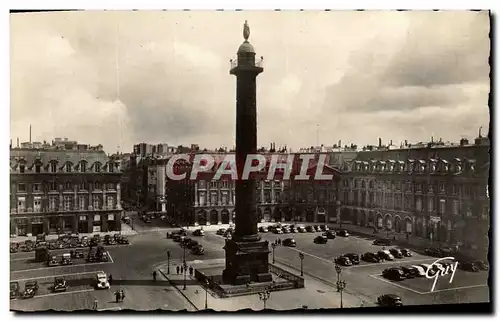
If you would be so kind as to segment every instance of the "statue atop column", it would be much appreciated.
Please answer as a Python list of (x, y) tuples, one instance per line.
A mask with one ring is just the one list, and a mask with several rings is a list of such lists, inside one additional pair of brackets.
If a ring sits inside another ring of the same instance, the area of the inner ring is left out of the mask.
[(247, 20), (245, 20), (243, 31), (243, 36), (246, 42), (248, 42), (248, 39), (250, 35), (250, 30)]

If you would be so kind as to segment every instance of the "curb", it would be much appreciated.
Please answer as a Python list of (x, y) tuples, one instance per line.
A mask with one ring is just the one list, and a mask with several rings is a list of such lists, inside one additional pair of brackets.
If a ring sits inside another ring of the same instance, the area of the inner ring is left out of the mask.
[(194, 303), (186, 296), (184, 292), (180, 289), (173, 283), (170, 280), (164, 272), (160, 269), (157, 270), (162, 274), (162, 275), (165, 279), (166, 278), (173, 287), (189, 302), (196, 311), (200, 311)]

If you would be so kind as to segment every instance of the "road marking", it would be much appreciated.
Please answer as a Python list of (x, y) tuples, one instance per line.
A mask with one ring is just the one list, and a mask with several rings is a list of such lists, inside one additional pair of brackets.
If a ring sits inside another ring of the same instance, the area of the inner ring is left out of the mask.
[(11, 280), (10, 282), (16, 282), (32, 280), (45, 279), (60, 277), (66, 276), (77, 275), (91, 274), (104, 273), (104, 271), (93, 271), (89, 272), (85, 272), (73, 273), (54, 275), (47, 276), (28, 278)]
[(382, 278), (379, 278), (380, 275), (370, 275), (370, 277), (371, 277), (378, 280), (401, 288), (407, 290), (421, 295), (425, 294), (425, 293), (417, 291), (408, 287), (403, 286), (399, 284), (392, 282), (389, 281)]
[(24, 261), (34, 259), (34, 257), (27, 257), (25, 258), (20, 258), (12, 259), (11, 257), (10, 261), (17, 261), (26, 260)]
[(326, 262), (329, 263), (334, 263), (334, 261), (332, 260), (328, 260), (317, 256), (303, 251), (301, 251), (295, 248), (289, 247), (285, 247), (291, 250), (293, 250), (297, 252), (302, 253), (305, 255), (307, 255), (315, 258)]
[(449, 291), (455, 290), (459, 290), (471, 288), (482, 287), (486, 287), (489, 285), (485, 284), (481, 284), (483, 285), (475, 285), (467, 286), (452, 288), (437, 290), (435, 290), (431, 292), (425, 292), (420, 294), (433, 294), (433, 293)]
[(106, 252), (108, 256), (111, 261), (111, 263), (115, 263), (114, 262), (110, 253), (108, 252), (110, 251), (106, 251)]
[(420, 262), (436, 260), (433, 258), (434, 259), (427, 258), (429, 259), (425, 259), (405, 260), (401, 260), (387, 261), (379, 263), (377, 263), (361, 264), (347, 267), (345, 267), (349, 269), (354, 268), (368, 267), (372, 266), (385, 265), (397, 265), (399, 262), (402, 263)]
[(107, 264), (111, 264), (115, 262), (99, 262), (97, 263), (89, 263), (73, 265), (67, 265), (63, 266), (59, 265), (60, 266), (47, 267), (43, 267), (39, 268), (31, 269), (20, 270), (10, 271), (10, 273), (19, 273), (24, 272), (37, 271), (53, 269), (62, 268), (66, 268), (70, 267), (70, 268), (74, 267), (85, 266), (83, 267), (89, 266)]

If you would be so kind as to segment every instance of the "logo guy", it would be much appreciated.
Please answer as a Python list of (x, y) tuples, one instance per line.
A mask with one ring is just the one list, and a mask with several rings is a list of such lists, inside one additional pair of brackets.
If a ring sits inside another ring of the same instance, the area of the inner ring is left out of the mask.
[(437, 283), (437, 281), (440, 276), (444, 276), (450, 273), (452, 273), (449, 283), (451, 283), (453, 280), (456, 270), (457, 270), (458, 262), (455, 262), (447, 266), (443, 269), (438, 269), (438, 271), (433, 274), (431, 273), (435, 271), (433, 268), (438, 267), (437, 263), (441, 261), (448, 260), (455, 260), (455, 258), (453, 257), (445, 257), (437, 260), (428, 266), (428, 267), (425, 274), (426, 278), (430, 279), (434, 279), (434, 281), (432, 287), (431, 292), (433, 292)]

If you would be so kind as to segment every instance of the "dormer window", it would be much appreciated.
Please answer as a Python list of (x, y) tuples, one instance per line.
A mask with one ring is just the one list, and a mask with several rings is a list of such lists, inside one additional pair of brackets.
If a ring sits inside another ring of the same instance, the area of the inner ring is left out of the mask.
[(57, 171), (57, 166), (56, 162), (51, 162), (50, 166), (50, 170), (52, 173), (56, 173)]
[(67, 163), (66, 166), (66, 172), (69, 173), (73, 170), (72, 169), (71, 163)]
[(80, 172), (85, 173), (86, 171), (87, 166), (87, 162), (85, 161), (81, 161), (80, 166)]
[(108, 163), (108, 171), (111, 173), (115, 172), (114, 171), (114, 163), (110, 163), (112, 162)]
[(93, 166), (95, 166), (95, 172), (100, 172), (101, 170), (101, 164), (99, 163), (97, 163)]
[(19, 167), (19, 172), (21, 173), (25, 173), (25, 165), (23, 164), (22, 163)]

